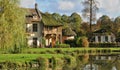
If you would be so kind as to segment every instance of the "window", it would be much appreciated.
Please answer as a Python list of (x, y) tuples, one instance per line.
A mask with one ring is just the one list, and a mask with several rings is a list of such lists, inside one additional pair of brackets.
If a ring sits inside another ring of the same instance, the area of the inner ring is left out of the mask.
[(98, 41), (101, 42), (101, 36), (98, 36)]
[(108, 36), (105, 36), (105, 41), (108, 42)]
[(33, 24), (33, 32), (37, 32), (38, 30), (37, 24)]

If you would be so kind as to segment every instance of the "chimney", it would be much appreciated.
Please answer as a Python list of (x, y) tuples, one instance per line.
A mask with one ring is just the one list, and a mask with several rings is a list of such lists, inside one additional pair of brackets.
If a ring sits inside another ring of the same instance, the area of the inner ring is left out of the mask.
[(38, 9), (38, 5), (39, 4), (35, 3), (35, 9)]

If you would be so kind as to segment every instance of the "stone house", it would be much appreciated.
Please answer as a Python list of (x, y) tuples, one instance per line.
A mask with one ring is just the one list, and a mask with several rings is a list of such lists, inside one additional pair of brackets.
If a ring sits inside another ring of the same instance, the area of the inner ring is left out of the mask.
[(51, 15), (49, 14), (42, 13), (42, 12), (38, 10), (37, 5), (38, 4), (35, 4), (35, 8), (29, 9), (28, 7), (27, 11), (28, 11), (26, 15), (26, 27), (27, 41), (28, 45), (34, 47), (42, 47), (43, 43), (43, 39), (44, 41), (44, 45), (46, 46), (50, 46), (48, 45), (54, 46), (56, 42), (62, 43), (62, 24), (57, 22), (55, 19), (51, 18)]

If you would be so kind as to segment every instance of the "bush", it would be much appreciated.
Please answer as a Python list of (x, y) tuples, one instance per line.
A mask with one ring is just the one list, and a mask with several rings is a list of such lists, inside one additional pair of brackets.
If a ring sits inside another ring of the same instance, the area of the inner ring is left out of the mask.
[(76, 44), (76, 40), (75, 39), (73, 40), (65, 40), (65, 43), (70, 45), (70, 47), (76, 47), (77, 45)]
[(68, 65), (73, 68), (76, 66), (76, 59), (73, 57), (69, 55), (67, 55), (64, 57), (65, 63), (63, 64)]
[(64, 53), (62, 49), (57, 49), (53, 51), (56, 52), (58, 54), (63, 54)]
[(116, 47), (117, 44), (115, 43), (90, 43), (90, 45), (89, 43), (90, 47), (103, 47), (101, 48), (108, 47)]
[(76, 42), (77, 46), (82, 47), (89, 47), (89, 43), (87, 37), (79, 37)]
[(48, 60), (45, 58), (40, 57), (35, 60), (37, 61), (40, 68), (40, 70), (46, 70), (47, 67), (48, 69)]
[(50, 63), (52, 66), (52, 68), (56, 70), (56, 68), (62, 67), (62, 66), (64, 62), (61, 58), (55, 57), (53, 57), (49, 60), (51, 60)]
[(55, 47), (58, 48), (70, 48), (70, 45), (68, 44), (56, 44)]

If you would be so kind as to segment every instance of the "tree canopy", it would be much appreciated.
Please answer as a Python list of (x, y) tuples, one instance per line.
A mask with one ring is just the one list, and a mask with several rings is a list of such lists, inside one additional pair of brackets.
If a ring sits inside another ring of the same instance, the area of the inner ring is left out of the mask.
[(23, 47), (21, 46), (25, 45), (25, 36), (26, 38), (25, 33), (25, 10), (23, 10), (23, 9), (19, 7), (19, 0), (0, 0), (0, 10), (1, 8), (0, 13), (0, 48), (6, 49), (8, 48), (19, 47)]

